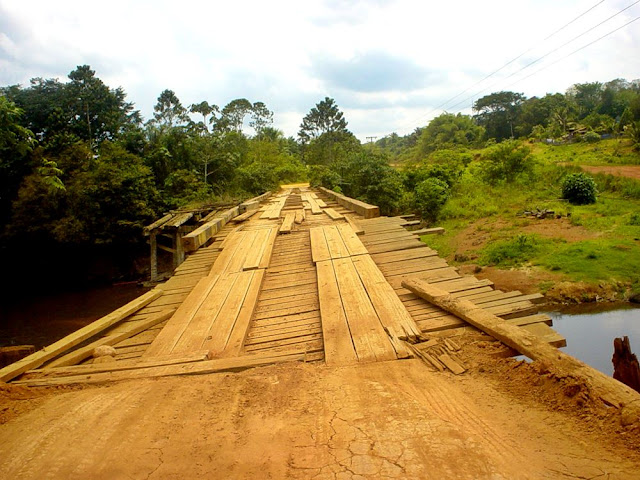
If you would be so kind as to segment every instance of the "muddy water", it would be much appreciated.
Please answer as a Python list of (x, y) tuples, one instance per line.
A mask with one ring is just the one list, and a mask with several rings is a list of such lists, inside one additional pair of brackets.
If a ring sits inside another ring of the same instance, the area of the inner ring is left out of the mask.
[(2, 301), (0, 305), (0, 346), (28, 344), (40, 348), (50, 344), (118, 308), (146, 292), (148, 290), (133, 284), (122, 284), (118, 285), (98, 287), (64, 293), (44, 294), (28, 298), (10, 298)]
[(629, 336), (632, 350), (640, 358), (640, 307), (635, 307), (628, 305), (611, 310), (599, 305), (580, 305), (563, 311), (545, 312), (553, 318), (553, 328), (567, 338), (567, 347), (563, 348), (565, 352), (609, 375), (613, 375), (613, 366), (611, 360), (613, 353), (613, 341), (615, 337)]

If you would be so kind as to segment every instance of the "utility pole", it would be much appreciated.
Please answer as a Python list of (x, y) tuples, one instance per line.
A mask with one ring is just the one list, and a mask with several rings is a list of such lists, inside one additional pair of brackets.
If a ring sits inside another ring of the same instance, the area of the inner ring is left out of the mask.
[(369, 142), (371, 145), (376, 138), (377, 140), (377, 136), (367, 136), (366, 138)]

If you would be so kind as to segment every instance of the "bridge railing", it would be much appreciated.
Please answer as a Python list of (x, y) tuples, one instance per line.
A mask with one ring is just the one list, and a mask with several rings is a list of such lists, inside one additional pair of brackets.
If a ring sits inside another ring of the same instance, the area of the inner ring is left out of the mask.
[(327, 195), (341, 205), (357, 213), (366, 219), (380, 216), (380, 211), (378, 206), (368, 204), (359, 200), (351, 198), (323, 187), (319, 187), (319, 190)]

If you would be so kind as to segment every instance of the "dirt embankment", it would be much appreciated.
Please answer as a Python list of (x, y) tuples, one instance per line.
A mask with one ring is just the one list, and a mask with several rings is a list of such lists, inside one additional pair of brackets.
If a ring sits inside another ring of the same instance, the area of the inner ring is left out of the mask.
[[(478, 257), (478, 252), (491, 242), (493, 232), (511, 226), (504, 220), (481, 219), (471, 224), (452, 239), (453, 244), (456, 245), (456, 252), (450, 260), (457, 258), (469, 258), (466, 263), (458, 265), (462, 274), (472, 274), (481, 279), (488, 279), (494, 282), (496, 288), (508, 291), (518, 290), (524, 293), (534, 293), (544, 291), (547, 302), (553, 304), (569, 304), (589, 302), (618, 302), (622, 300), (618, 286), (606, 283), (596, 284), (570, 281), (565, 275), (538, 267), (529, 265), (507, 269), (492, 267), (480, 267), (472, 261)], [(569, 218), (563, 217), (554, 219), (532, 220), (518, 227), (518, 233), (543, 237), (561, 239), (568, 242), (596, 239), (601, 235), (572, 224)]]
[(432, 372), (418, 360), (397, 361), (338, 368), (302, 364), (268, 367), (235, 374), (177, 377), (40, 393), (36, 399), (19, 390), (23, 398), (8, 399), (6, 388), (0, 398), (3, 411), (22, 405), (0, 428), (0, 478), (106, 479), (121, 478), (178, 479), (190, 478), (411, 479), (437, 478), (458, 479), (499, 479), (586, 478), (635, 479), (640, 468), (637, 425), (622, 425), (605, 412), (590, 407), (589, 399), (574, 387), (563, 391), (559, 382), (532, 374), (532, 367), (496, 357), (492, 362), (480, 361), (500, 349), (489, 342), (478, 342), (466, 358), (471, 369), (462, 376)]
[(633, 165), (611, 166), (594, 166), (582, 165), (579, 167), (588, 172), (596, 174), (602, 173), (603, 174), (608, 174), (616, 176), (620, 176), (630, 178), (637, 180), (640, 180), (640, 165)]

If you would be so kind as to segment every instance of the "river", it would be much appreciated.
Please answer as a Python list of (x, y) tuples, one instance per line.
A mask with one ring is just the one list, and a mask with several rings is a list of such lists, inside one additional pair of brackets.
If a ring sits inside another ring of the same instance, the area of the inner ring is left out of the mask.
[(567, 339), (567, 347), (563, 348), (565, 352), (577, 358), (608, 375), (613, 375), (613, 367), (611, 359), (613, 354), (613, 341), (615, 337), (629, 336), (632, 351), (640, 357), (640, 308), (632, 305), (623, 305), (613, 309), (609, 306), (601, 304), (582, 304), (558, 311), (544, 312), (553, 318), (553, 328)]
[(0, 304), (0, 346), (17, 345), (34, 345), (38, 349), (50, 344), (107, 314), (146, 292), (148, 289), (139, 287), (135, 282), (115, 285), (86, 288), (62, 293), (58, 292), (49, 294), (45, 293), (30, 297), (8, 298)]

